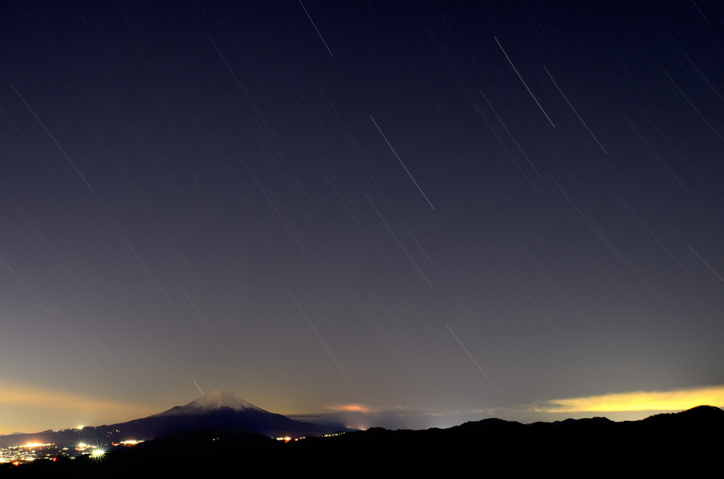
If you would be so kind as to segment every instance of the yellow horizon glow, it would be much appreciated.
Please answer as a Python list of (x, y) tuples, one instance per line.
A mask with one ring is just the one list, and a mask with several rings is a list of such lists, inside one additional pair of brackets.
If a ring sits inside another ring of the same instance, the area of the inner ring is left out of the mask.
[(609, 412), (664, 411), (686, 410), (701, 405), (709, 405), (719, 407), (724, 406), (724, 385), (668, 391), (638, 391), (622, 393), (613, 393), (594, 396), (569, 398), (552, 400), (543, 405), (537, 405), (533, 407), (533, 412), (548, 413)]
[[(71, 428), (81, 420), (86, 423), (99, 424), (131, 419), (157, 413), (157, 410), (135, 404), (96, 398), (46, 389), (35, 388), (22, 385), (6, 383), (0, 383), (0, 405), (6, 417), (0, 414), (0, 434), (6, 434), (29, 428), (38, 428), (40, 429), (25, 432), (31, 433), (50, 428)], [(56, 418), (48, 425), (48, 417)]]

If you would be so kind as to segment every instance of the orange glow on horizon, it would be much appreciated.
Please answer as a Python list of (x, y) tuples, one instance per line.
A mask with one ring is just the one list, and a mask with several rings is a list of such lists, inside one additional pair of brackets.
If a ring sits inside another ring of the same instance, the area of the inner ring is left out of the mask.
[[(6, 382), (0, 382), (0, 405), (6, 413), (8, 417), (0, 416), (2, 420), (2, 428), (0, 434), (7, 434), (22, 429), (40, 429), (69, 427), (81, 421), (101, 423), (132, 419), (156, 413), (159, 411), (145, 406), (63, 392), (49, 389), (34, 388)], [(46, 419), (39, 419), (43, 418), (63, 418), (67, 425), (49, 423), (45, 423)]]
[(326, 408), (334, 411), (349, 412), (356, 412), (365, 413), (365, 414), (370, 412), (369, 408), (363, 405), (359, 404), (347, 404), (345, 405), (326, 406), (328, 407)]

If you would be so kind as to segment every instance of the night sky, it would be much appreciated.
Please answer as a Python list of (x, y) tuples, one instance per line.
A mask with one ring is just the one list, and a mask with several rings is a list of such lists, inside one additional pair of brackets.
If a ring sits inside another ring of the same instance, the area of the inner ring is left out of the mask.
[(724, 8), (712, 0), (669, 2), (462, 2), (297, 1), (199, 2), (1, 2), (0, 12), (0, 433), (109, 423), (157, 413), (216, 389), (229, 390), (259, 407), (282, 414), (337, 415), (355, 426), (420, 427), (446, 426), (491, 416), (520, 420), (675, 410), (706, 403), (724, 407)]

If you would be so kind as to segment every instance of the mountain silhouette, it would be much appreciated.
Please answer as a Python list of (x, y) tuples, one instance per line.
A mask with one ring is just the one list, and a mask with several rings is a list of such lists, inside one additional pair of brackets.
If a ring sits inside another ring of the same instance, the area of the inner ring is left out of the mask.
[[(697, 477), (712, 473), (719, 467), (724, 411), (716, 407), (702, 406), (684, 412), (657, 415), (638, 421), (613, 422), (603, 417), (530, 424), (494, 419), (475, 421), (446, 429), (408, 430), (388, 430), (380, 427), (328, 437), (314, 437), (286, 444), (258, 434), (220, 432), (216, 430), (187, 430), (167, 435), (126, 450), (110, 451), (101, 462), (88, 456), (70, 461), (36, 461), (13, 470), (0, 468), (0, 474), (18, 472), (14, 477), (46, 477), (103, 478), (213, 477), (230, 473), (255, 477), (313, 477), (337, 475), (362, 476), (447, 477), (464, 474), (507, 476), (551, 475), (557, 477), (605, 476), (610, 475), (629, 477), (676, 476)], [(262, 410), (226, 393), (218, 393), (139, 421), (187, 420), (186, 424), (208, 424), (199, 418), (204, 416), (230, 418), (249, 415), (254, 418), (284, 417)], [(132, 421), (118, 427), (120, 431), (133, 425)]]
[(296, 421), (282, 415), (266, 411), (245, 401), (228, 391), (214, 391), (183, 406), (177, 406), (159, 414), (112, 426), (120, 432), (114, 433), (115, 437), (126, 439), (136, 438), (151, 439), (183, 431), (196, 430), (211, 430), (229, 433), (256, 433), (271, 437), (300, 437), (323, 434), (333, 432), (329, 427)]
[(34, 434), (22, 434), (0, 437), (0, 448), (30, 442), (52, 443), (68, 446), (75, 446), (79, 441), (91, 444), (101, 444), (116, 443), (126, 440), (150, 440), (187, 431), (215, 431), (223, 433), (253, 433), (271, 437), (288, 437), (295, 438), (326, 434), (344, 429), (341, 425), (321, 425), (296, 421), (280, 414), (272, 413), (251, 404), (228, 391), (213, 391), (183, 406), (177, 406), (158, 414), (117, 424), (86, 427), (81, 430), (71, 429), (59, 431), (46, 431)]

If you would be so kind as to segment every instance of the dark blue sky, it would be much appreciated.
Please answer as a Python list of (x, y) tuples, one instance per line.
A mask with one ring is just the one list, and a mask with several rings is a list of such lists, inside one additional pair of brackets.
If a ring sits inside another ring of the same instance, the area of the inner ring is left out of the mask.
[[(358, 410), (359, 424), (393, 423), (408, 415), (418, 428), (490, 415), (524, 419), (534, 412), (556, 412), (565, 399), (645, 391), (678, 391), (723, 385), (724, 240), (724, 11), (713, 1), (648, 4), (556, 2), (317, 2), (4, 2), (0, 8), (0, 295), (0, 433), (126, 419), (191, 401), (203, 390), (226, 389), (263, 408), (287, 414)], [(667, 409), (651, 403), (628, 408), (635, 410)], [(594, 410), (581, 404), (565, 411), (570, 414)]]

